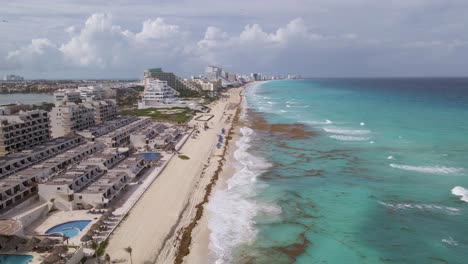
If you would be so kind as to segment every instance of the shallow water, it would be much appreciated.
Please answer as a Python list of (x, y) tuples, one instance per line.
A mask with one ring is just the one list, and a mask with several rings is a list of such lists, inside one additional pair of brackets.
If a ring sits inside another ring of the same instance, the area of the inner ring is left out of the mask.
[[(248, 148), (239, 148), (236, 158), (239, 164), (237, 172), (231, 179), (228, 190), (216, 192), (208, 205), (213, 217), (209, 224), (212, 233), (210, 239), (211, 259), (220, 263), (459, 263), (464, 263), (468, 256), (467, 204), (451, 193), (462, 194), (468, 187), (466, 153), (468, 146), (468, 79), (319, 79), (313, 80), (278, 81), (264, 83), (248, 89), (246, 94), (248, 109), (244, 117), (255, 124), (248, 135), (244, 134), (237, 143)], [(302, 133), (305, 137), (283, 136), (288, 123), (297, 130), (292, 134)], [(282, 126), (282, 132), (266, 129), (278, 124)], [(257, 164), (269, 164), (260, 168), (256, 168)]]

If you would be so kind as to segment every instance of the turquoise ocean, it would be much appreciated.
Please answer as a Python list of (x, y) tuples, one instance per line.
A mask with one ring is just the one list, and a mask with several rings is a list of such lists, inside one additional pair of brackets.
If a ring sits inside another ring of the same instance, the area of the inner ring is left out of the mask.
[(235, 142), (237, 149), (234, 153), (236, 172), (228, 181), (227, 188), (214, 193), (208, 205), (210, 236), (210, 262), (217, 263), (462, 263), (468, 263), (468, 203), (468, 179), (468, 78), (379, 78), (375, 79), (316, 79), (273, 81), (252, 84), (245, 92), (244, 111), (242, 117), (248, 124), (254, 122), (253, 113), (262, 117), (268, 124), (301, 124), (310, 136), (296, 138), (255, 129), (255, 124), (242, 127), (240, 138)]

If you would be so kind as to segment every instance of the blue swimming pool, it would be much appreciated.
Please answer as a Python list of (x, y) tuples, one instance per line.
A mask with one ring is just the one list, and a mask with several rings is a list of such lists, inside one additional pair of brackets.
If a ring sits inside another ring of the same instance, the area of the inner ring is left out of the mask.
[(62, 235), (71, 238), (75, 236), (87, 226), (91, 221), (92, 220), (80, 220), (78, 221), (72, 221), (57, 225), (49, 229), (44, 233), (49, 234), (53, 234)]
[(143, 158), (144, 158), (145, 161), (152, 161), (157, 159), (160, 155), (160, 153), (156, 153), (156, 152), (154, 153), (144, 153), (138, 154)]
[(31, 262), (33, 258), (31, 255), (22, 255), (4, 254), (0, 254), (0, 263), (3, 264), (25, 264)]

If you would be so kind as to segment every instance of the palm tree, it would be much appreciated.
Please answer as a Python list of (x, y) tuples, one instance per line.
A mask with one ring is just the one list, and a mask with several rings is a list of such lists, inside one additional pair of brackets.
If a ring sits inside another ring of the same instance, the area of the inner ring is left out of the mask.
[(127, 247), (123, 249), (130, 255), (130, 258), (131, 264), (133, 264), (132, 255), (132, 247), (130, 246)]

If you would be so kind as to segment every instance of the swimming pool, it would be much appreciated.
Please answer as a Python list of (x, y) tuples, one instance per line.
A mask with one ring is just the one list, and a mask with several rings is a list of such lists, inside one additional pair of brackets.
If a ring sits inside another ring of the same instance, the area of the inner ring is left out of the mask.
[(72, 221), (60, 224), (53, 227), (49, 229), (44, 233), (49, 234), (54, 234), (66, 236), (66, 237), (71, 238), (75, 236), (87, 226), (91, 221), (92, 220), (80, 220), (78, 221)]
[(31, 262), (33, 258), (31, 255), (22, 255), (4, 254), (0, 254), (0, 263), (3, 264), (25, 264)]
[(145, 161), (152, 161), (157, 159), (160, 155), (160, 153), (153, 152), (155, 153), (144, 153), (138, 154), (143, 158), (144, 158)]

